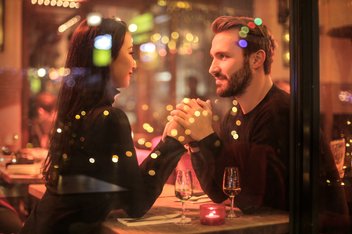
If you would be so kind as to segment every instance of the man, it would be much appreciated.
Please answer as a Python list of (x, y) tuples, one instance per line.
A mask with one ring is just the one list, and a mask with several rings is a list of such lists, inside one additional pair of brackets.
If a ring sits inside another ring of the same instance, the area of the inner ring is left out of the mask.
[(185, 99), (172, 113), (174, 122), (169, 124), (169, 128), (177, 128), (178, 133), (187, 136), (185, 143), (192, 139), (189, 144), (192, 157), (192, 164), (203, 189), (214, 202), (221, 202), (228, 198), (222, 191), (222, 179), (225, 166), (235, 166), (239, 168), (240, 172), (242, 191), (235, 197), (235, 203), (244, 213), (251, 213), (265, 207), (288, 210), (288, 174), (289, 152), (289, 95), (275, 86), (272, 81), (270, 74), (273, 53), (275, 48), (275, 42), (265, 26), (261, 24), (261, 20), (244, 17), (221, 16), (213, 22), (212, 29), (215, 34), (212, 43), (210, 54), (213, 59), (209, 72), (214, 78), (216, 85), (216, 93), (221, 97), (234, 97), (233, 106), (221, 123), (220, 132), (216, 134), (212, 124), (212, 109), (209, 101), (203, 101), (199, 99)]
[[(222, 121), (219, 133), (215, 133), (212, 123), (212, 109), (209, 101), (203, 101), (199, 99), (186, 99), (171, 113), (173, 117), (165, 129), (165, 134), (171, 136), (188, 145), (191, 156), (193, 167), (203, 189), (214, 202), (223, 202), (227, 197), (222, 190), (222, 178), (225, 167), (234, 166), (239, 167), (241, 191), (235, 198), (235, 205), (245, 213), (259, 212), (264, 209), (269, 208), (288, 210), (288, 189), (289, 151), (289, 94), (277, 87), (272, 81), (270, 74), (273, 53), (275, 48), (275, 42), (265, 26), (261, 24), (261, 20), (243, 17), (220, 16), (213, 22), (212, 29), (215, 34), (212, 43), (210, 54), (213, 59), (209, 72), (214, 78), (216, 85), (216, 92), (221, 97), (234, 97), (233, 106)], [(350, 233), (350, 223), (343, 185), (340, 180), (331, 152), (321, 133), (319, 161), (319, 190), (323, 191), (319, 196), (319, 231), (326, 233)]]

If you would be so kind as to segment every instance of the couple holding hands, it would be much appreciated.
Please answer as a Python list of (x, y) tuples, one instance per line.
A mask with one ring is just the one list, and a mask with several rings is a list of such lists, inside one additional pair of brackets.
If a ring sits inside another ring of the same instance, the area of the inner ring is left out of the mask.
[[(112, 209), (123, 209), (130, 217), (141, 217), (149, 210), (161, 192), (164, 184), (176, 166), (182, 155), (189, 149), (193, 166), (202, 188), (214, 202), (221, 202), (228, 198), (222, 191), (222, 177), (225, 166), (236, 166), (240, 169), (242, 190), (236, 199), (236, 205), (245, 213), (252, 213), (267, 207), (284, 210), (288, 210), (289, 123), (290, 100), (289, 95), (274, 85), (270, 75), (273, 54), (276, 45), (266, 26), (257, 18), (224, 16), (220, 16), (211, 24), (214, 35), (210, 52), (212, 63), (209, 70), (215, 81), (217, 96), (233, 98), (233, 106), (222, 121), (219, 132), (215, 132), (212, 123), (212, 107), (210, 101), (195, 99), (184, 99), (171, 113), (172, 117), (165, 127), (162, 139), (140, 166), (138, 164), (131, 134), (131, 127), (126, 115), (122, 110), (111, 105), (118, 88), (128, 87), (132, 74), (136, 67), (136, 63), (133, 57), (133, 46), (132, 37), (123, 20), (103, 18), (99, 25), (89, 25), (85, 19), (77, 28), (72, 36), (66, 63), (71, 72), (64, 78), (58, 98), (56, 119), (51, 138), (49, 152), (44, 166), (43, 173), (47, 187), (54, 187), (56, 175), (86, 175), (127, 188), (129, 191), (118, 193), (91, 193), (68, 195), (55, 194), (53, 189), (47, 190), (42, 199), (33, 209), (20, 233), (99, 233), (101, 223)], [(111, 44), (111, 61), (104, 65), (94, 64), (95, 38), (106, 34)]]

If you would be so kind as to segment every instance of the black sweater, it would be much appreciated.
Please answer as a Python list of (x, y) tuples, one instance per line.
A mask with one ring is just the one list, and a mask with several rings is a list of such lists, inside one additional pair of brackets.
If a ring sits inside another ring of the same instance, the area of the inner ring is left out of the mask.
[[(127, 192), (111, 193), (95, 193), (64, 195), (59, 195), (52, 192), (55, 188), (50, 187), (39, 203), (32, 211), (21, 233), (83, 233), (88, 231), (81, 226), (102, 222), (112, 209), (124, 209), (129, 216), (140, 217), (148, 211), (160, 194), (164, 184), (184, 152), (185, 148), (178, 141), (168, 136), (164, 142), (160, 142), (152, 153), (158, 157), (147, 157), (139, 168), (131, 134), (131, 128), (127, 117), (123, 111), (112, 107), (106, 106), (98, 109), (78, 121), (83, 121), (75, 131), (75, 136), (72, 142), (60, 171), (62, 176), (73, 175), (84, 175), (92, 177), (127, 188)], [(89, 233), (98, 233), (94, 228), (88, 228)]]
[(222, 179), (225, 166), (239, 166), (242, 191), (235, 199), (235, 204), (244, 212), (253, 212), (262, 207), (268, 207), (286, 210), (288, 209), (288, 179), (289, 147), (289, 95), (275, 86), (273, 86), (266, 96), (253, 110), (246, 114), (243, 114), (239, 105), (234, 105), (225, 117), (221, 126), (219, 136), (214, 133), (198, 142), (201, 151), (192, 155), (192, 163), (202, 187), (207, 194), (216, 202), (221, 202), (228, 198), (222, 191)]

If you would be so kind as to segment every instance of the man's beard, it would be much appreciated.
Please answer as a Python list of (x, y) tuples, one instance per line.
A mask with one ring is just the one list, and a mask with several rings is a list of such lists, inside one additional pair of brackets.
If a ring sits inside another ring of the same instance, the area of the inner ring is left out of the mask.
[(250, 84), (252, 80), (252, 75), (249, 64), (249, 60), (245, 58), (242, 68), (233, 74), (231, 76), (229, 80), (228, 85), (224, 90), (219, 90), (221, 91), (217, 94), (221, 97), (231, 97), (235, 96), (238, 97), (242, 95)]

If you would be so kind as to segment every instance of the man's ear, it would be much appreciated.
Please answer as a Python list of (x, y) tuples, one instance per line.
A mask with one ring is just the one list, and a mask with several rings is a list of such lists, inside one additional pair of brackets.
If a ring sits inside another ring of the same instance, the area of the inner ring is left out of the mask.
[(263, 66), (266, 56), (265, 51), (261, 50), (258, 50), (258, 51), (252, 54), (250, 59), (250, 63), (251, 63), (253, 69), (256, 69), (262, 66)]

